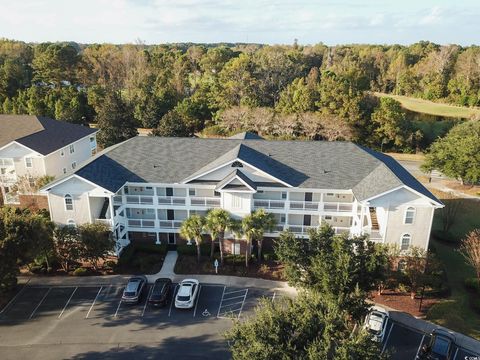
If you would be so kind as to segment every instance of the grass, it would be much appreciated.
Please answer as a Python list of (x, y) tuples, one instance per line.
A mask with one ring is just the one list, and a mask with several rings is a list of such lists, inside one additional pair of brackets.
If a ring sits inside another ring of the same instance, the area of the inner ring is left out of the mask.
[[(480, 340), (480, 315), (472, 309), (470, 302), (470, 293), (464, 288), (464, 279), (476, 276), (472, 267), (467, 264), (461, 254), (457, 251), (458, 245), (447, 244), (436, 240), (432, 240), (432, 244), (436, 251), (438, 259), (442, 262), (447, 274), (448, 282), (451, 288), (451, 296), (447, 299), (437, 304), (433, 305), (427, 314), (427, 319), (432, 321), (438, 324)], [(480, 202), (472, 199), (455, 199), (447, 201), (462, 201), (454, 223), (450, 231), (456, 240), (464, 238), (467, 233), (473, 229), (480, 228)], [(437, 211), (434, 218), (433, 228), (438, 230), (441, 226), (441, 219)], [(431, 190), (435, 195), (441, 199), (446, 197), (446, 194), (437, 190)]]
[(438, 259), (442, 262), (446, 270), (449, 284), (451, 288), (451, 296), (447, 299), (431, 307), (427, 314), (427, 319), (433, 322), (477, 339), (480, 339), (480, 315), (473, 310), (470, 304), (470, 295), (464, 287), (464, 282), (465, 278), (475, 276), (473, 269), (467, 264), (461, 254), (453, 247), (443, 243), (433, 240), (432, 243), (436, 250)]
[(458, 118), (463, 118), (467, 119), (480, 118), (480, 109), (457, 106), (442, 103), (438, 103), (422, 99), (404, 96), (375, 92), (374, 94), (379, 97), (390, 97), (400, 102), (405, 109), (416, 112), (439, 116)]
[(389, 153), (385, 153), (398, 161), (421, 161), (423, 162), (425, 158), (425, 154), (421, 153), (409, 154), (411, 153), (397, 153), (387, 152)]

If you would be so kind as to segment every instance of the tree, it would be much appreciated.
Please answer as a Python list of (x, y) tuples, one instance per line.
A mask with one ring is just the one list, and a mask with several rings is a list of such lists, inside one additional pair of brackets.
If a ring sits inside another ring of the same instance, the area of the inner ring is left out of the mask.
[(302, 113), (316, 110), (315, 105), (315, 100), (318, 96), (315, 87), (309, 86), (304, 78), (297, 78), (280, 93), (280, 97), (276, 107), (276, 110), (286, 114), (297, 113)]
[(366, 311), (365, 294), (377, 288), (383, 279), (388, 260), (385, 251), (364, 237), (354, 238), (349, 238), (345, 235), (335, 235), (334, 231), (328, 224), (324, 224), (317, 230), (311, 230), (308, 239), (297, 238), (291, 231), (283, 231), (275, 244), (275, 253), (285, 267), (285, 276), (291, 285), (318, 292), (332, 301), (337, 303), (340, 309), (347, 310), (354, 318), (359, 319)]
[(262, 251), (264, 236), (264, 232), (272, 232), (276, 225), (276, 221), (274, 215), (265, 211), (264, 209), (258, 209), (253, 212), (255, 226), (257, 231), (255, 233), (255, 238), (257, 242), (258, 261), (261, 261), (262, 257)]
[(137, 135), (138, 134), (131, 109), (122, 99), (120, 94), (117, 92), (108, 92), (104, 100), (100, 105), (96, 119), (100, 131), (97, 138), (102, 147), (108, 147), (128, 139)]
[(411, 131), (409, 124), (406, 118), (405, 113), (402, 108), (400, 102), (388, 97), (381, 97), (379, 106), (372, 115), (372, 119), (376, 126), (375, 133), (379, 138), (379, 143), (392, 143), (396, 147), (402, 147), (406, 145), (409, 134)]
[(74, 82), (75, 68), (78, 61), (77, 51), (73, 46), (66, 44), (39, 44), (35, 47), (34, 58), (32, 62), (32, 67), (34, 71), (34, 80), (47, 83), (48, 84), (54, 84), (58, 87), (62, 86), (62, 81)]
[(381, 359), (386, 357), (381, 355), (379, 345), (373, 342), (370, 335), (360, 327), (354, 329), (354, 323), (347, 321), (348, 315), (340, 310), (332, 303), (325, 301), (320, 294), (302, 293), (294, 300), (284, 300), (273, 302), (266, 299), (262, 300), (256, 310), (255, 317), (251, 317), (244, 321), (236, 321), (233, 327), (225, 335), (229, 344), (233, 359), (237, 360), (250, 359), (340, 359), (344, 360), (353, 359)]
[(411, 247), (406, 255), (406, 262), (405, 273), (409, 280), (410, 286), (410, 290), (411, 298), (414, 299), (417, 291), (420, 286), (423, 282), (424, 277), (426, 268), (427, 255), (426, 251), (420, 248), (416, 247)]
[(242, 231), (245, 237), (246, 246), (245, 253), (245, 266), (248, 268), (250, 256), (251, 256), (251, 246), (253, 241), (257, 236), (258, 229), (256, 227), (256, 223), (255, 218), (253, 213), (246, 216), (242, 219)]
[(78, 230), (74, 227), (68, 226), (64, 226), (55, 228), (54, 233), (54, 248), (55, 254), (59, 261), (63, 270), (67, 273), (70, 269), (71, 265), (72, 265), (80, 260), (82, 256), (82, 244), (79, 239)]
[(100, 259), (105, 259), (109, 252), (111, 252), (114, 248), (115, 243), (110, 230), (105, 224), (84, 224), (78, 228), (79, 240), (81, 243), (81, 257), (90, 262), (96, 271), (98, 268), (98, 263)]
[(225, 231), (229, 228), (232, 220), (229, 213), (226, 210), (219, 208), (213, 209), (208, 212), (205, 218), (205, 227), (208, 232), (209, 230), (212, 240), (211, 253), (210, 257), (213, 258), (214, 248), (214, 244), (217, 239), (219, 243), (219, 245), (221, 262), (222, 266), (224, 261), (223, 250), (223, 243), (225, 235)]
[(152, 136), (177, 137), (181, 137), (194, 135), (188, 130), (186, 123), (188, 120), (175, 110), (171, 110), (162, 117), (157, 128), (152, 131)]
[(205, 219), (198, 215), (192, 215), (188, 218), (181, 224), (180, 231), (181, 236), (186, 239), (194, 240), (197, 250), (197, 262), (200, 263), (200, 257), (201, 255), (200, 246), (203, 240), (203, 234), (205, 223)]
[(471, 231), (462, 242), (460, 246), (460, 251), (466, 260), (474, 269), (476, 273), (477, 279), (480, 279), (480, 229), (476, 229)]
[(464, 183), (475, 184), (480, 182), (480, 121), (468, 121), (455, 126), (449, 131), (445, 137), (440, 138), (431, 145), (427, 154), (422, 168), (427, 171), (438, 170), (448, 176), (459, 179)]
[(442, 231), (447, 234), (456, 221), (458, 212), (459, 209), (463, 207), (464, 199), (456, 197), (453, 193), (449, 192), (444, 195), (442, 200), (445, 206), (438, 210), (442, 223)]

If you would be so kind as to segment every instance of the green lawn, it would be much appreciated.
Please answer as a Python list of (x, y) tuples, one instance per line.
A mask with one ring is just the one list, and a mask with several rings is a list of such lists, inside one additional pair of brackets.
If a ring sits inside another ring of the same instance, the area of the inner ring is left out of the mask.
[(436, 250), (438, 259), (442, 262), (446, 270), (449, 284), (452, 291), (451, 296), (447, 299), (433, 306), (427, 313), (427, 319), (433, 322), (477, 339), (480, 339), (480, 314), (476, 313), (471, 307), (470, 302), (470, 295), (464, 287), (463, 283), (465, 278), (475, 276), (473, 270), (465, 261), (461, 254), (455, 248), (440, 242), (433, 240), (432, 243)]
[[(433, 306), (427, 314), (427, 319), (439, 324), (460, 332), (475, 338), (480, 339), (480, 315), (473, 310), (470, 304), (470, 295), (466, 290), (464, 286), (464, 280), (469, 277), (474, 277), (475, 274), (472, 267), (465, 262), (465, 260), (457, 250), (458, 244), (448, 244), (434, 240), (430, 243), (436, 249), (438, 258), (444, 265), (452, 292), (450, 297), (440, 303)], [(456, 239), (462, 239), (471, 229), (480, 228), (480, 202), (468, 199), (463, 199), (456, 219), (450, 231)], [(433, 229), (439, 229), (441, 225), (441, 220), (437, 211), (434, 220)], [(436, 196), (442, 199), (442, 192), (437, 191), (433, 191)], [(460, 201), (457, 199), (450, 201)]]
[(440, 116), (458, 118), (464, 118), (468, 119), (475, 118), (480, 118), (480, 109), (464, 107), (432, 102), (427, 100), (404, 96), (375, 92), (374, 94), (379, 97), (385, 97), (385, 96), (393, 98), (401, 103), (404, 108), (411, 111), (433, 115)]

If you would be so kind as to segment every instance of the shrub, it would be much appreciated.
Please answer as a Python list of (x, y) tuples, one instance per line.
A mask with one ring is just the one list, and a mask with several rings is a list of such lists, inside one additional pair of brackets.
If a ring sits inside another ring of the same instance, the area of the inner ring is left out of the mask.
[(480, 280), (476, 278), (468, 278), (464, 280), (464, 285), (466, 288), (468, 290), (472, 292), (476, 292), (480, 294)]
[(179, 255), (189, 255), (193, 256), (196, 255), (196, 247), (193, 243), (192, 245), (177, 245), (177, 251)]
[(264, 252), (263, 255), (264, 260), (267, 261), (272, 261), (277, 260), (276, 254), (273, 252)]
[(110, 268), (110, 269), (115, 267), (117, 263), (116, 261), (112, 260), (107, 260), (104, 265), (106, 268)]
[(82, 267), (78, 268), (73, 271), (73, 275), (76, 276), (84, 276), (88, 275), (88, 270), (85, 268), (80, 268)]
[(480, 298), (476, 297), (472, 297), (471, 300), (471, 305), (474, 310), (478, 313), (480, 313)]
[(450, 232), (445, 232), (441, 230), (434, 230), (433, 229), (432, 234), (437, 240), (444, 242), (451, 243), (457, 243), (458, 241), (458, 239)]
[(235, 255), (229, 254), (224, 256), (224, 260), (226, 264), (237, 265), (244, 265), (245, 263), (245, 256), (243, 255)]
[(135, 251), (140, 251), (148, 253), (153, 253), (165, 255), (167, 251), (167, 245), (165, 244), (135, 244), (134, 247)]

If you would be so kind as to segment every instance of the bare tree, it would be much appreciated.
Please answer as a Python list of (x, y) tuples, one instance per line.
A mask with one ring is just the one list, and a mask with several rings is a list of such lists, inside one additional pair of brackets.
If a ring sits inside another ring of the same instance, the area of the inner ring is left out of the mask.
[(455, 222), (459, 208), (463, 206), (463, 200), (459, 198), (454, 196), (450, 191), (443, 199), (445, 203), (445, 207), (439, 210), (442, 222), (442, 228), (443, 232), (448, 232)]
[(480, 229), (475, 229), (468, 234), (466, 238), (462, 242), (460, 248), (461, 253), (469, 264), (473, 267), (476, 273), (478, 279), (480, 280)]

